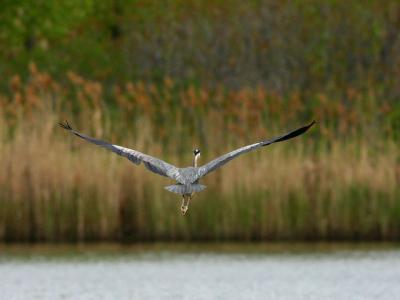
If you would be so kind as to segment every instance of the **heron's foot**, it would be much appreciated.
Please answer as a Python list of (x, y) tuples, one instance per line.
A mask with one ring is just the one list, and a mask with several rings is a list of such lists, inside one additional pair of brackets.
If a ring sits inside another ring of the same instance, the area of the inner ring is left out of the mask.
[(183, 196), (183, 198), (181, 206), (181, 211), (182, 215), (185, 215), (187, 211), (189, 206), (189, 202), (191, 198), (190, 196)]
[(182, 205), (181, 207), (181, 211), (182, 215), (185, 215), (188, 209), (188, 205)]

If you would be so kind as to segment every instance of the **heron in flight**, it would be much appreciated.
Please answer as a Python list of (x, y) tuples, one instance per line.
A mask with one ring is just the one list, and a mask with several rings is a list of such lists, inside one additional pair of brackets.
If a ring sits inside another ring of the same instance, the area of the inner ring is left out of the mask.
[(202, 177), (224, 165), (228, 162), (240, 155), (265, 146), (290, 139), (305, 133), (311, 126), (315, 124), (315, 121), (307, 125), (289, 132), (283, 135), (267, 140), (262, 141), (239, 148), (223, 155), (202, 166), (198, 167), (198, 161), (201, 152), (198, 148), (193, 151), (194, 158), (193, 161), (193, 166), (182, 168), (177, 167), (162, 160), (132, 149), (127, 148), (90, 137), (75, 130), (67, 122), (58, 125), (75, 135), (87, 141), (112, 151), (121, 156), (125, 157), (134, 163), (138, 165), (142, 162), (147, 169), (155, 173), (175, 180), (176, 184), (164, 187), (168, 191), (182, 195), (181, 211), (184, 216), (188, 210), (189, 202), (195, 193), (203, 191), (206, 187), (198, 182)]

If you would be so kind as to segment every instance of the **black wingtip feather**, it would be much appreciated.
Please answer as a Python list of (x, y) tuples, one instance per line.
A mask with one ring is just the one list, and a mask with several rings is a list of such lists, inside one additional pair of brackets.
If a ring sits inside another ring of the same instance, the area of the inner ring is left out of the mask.
[(58, 123), (58, 125), (62, 128), (70, 131), (73, 130), (71, 126), (69, 125), (68, 121), (65, 121), (65, 124), (61, 122)]
[(306, 132), (309, 128), (313, 126), (316, 122), (314, 119), (310, 124), (307, 125), (293, 131), (273, 141), (274, 143), (277, 142), (284, 141), (298, 136)]

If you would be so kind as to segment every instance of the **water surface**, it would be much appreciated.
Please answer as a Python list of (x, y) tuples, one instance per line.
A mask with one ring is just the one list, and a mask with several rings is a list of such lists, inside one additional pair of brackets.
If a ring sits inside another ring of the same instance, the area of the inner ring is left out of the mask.
[(283, 299), (397, 299), (400, 294), (400, 250), (396, 247), (373, 248), (335, 247), (319, 249), (303, 247), (226, 247), (191, 246), (187, 248), (183, 246), (173, 247), (159, 245), (155, 247), (90, 247), (76, 248), (72, 247), (40, 248), (0, 247), (0, 299)]

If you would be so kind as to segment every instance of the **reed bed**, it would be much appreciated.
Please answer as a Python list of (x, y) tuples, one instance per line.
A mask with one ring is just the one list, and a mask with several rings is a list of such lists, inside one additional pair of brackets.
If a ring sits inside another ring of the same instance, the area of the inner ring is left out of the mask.
[[(136, 81), (108, 87), (70, 72), (61, 80), (57, 81), (31, 64), (28, 78), (24, 80), (17, 75), (10, 80), (8, 92), (0, 96), (0, 236), (1, 241), (87, 241), (262, 240), (305, 240), (376, 239), (397, 240), (400, 236), (400, 161), (394, 116), (398, 113), (392, 104), (384, 102), (372, 91), (349, 90), (345, 98), (336, 99), (320, 93), (306, 99), (299, 93), (281, 96), (260, 87), (229, 90), (221, 86), (211, 89), (199, 86), (183, 86), (166, 77), (160, 86)], [(187, 215), (183, 217), (179, 213), (180, 198), (162, 189), (171, 182), (122, 158), (68, 135), (55, 124), (67, 118), (73, 126), (82, 132), (154, 155), (180, 166), (190, 165), (194, 146), (201, 148), (204, 162), (235, 147), (284, 132), (313, 119), (319, 124), (303, 137), (244, 156), (205, 178), (206, 191), (195, 196)]]

